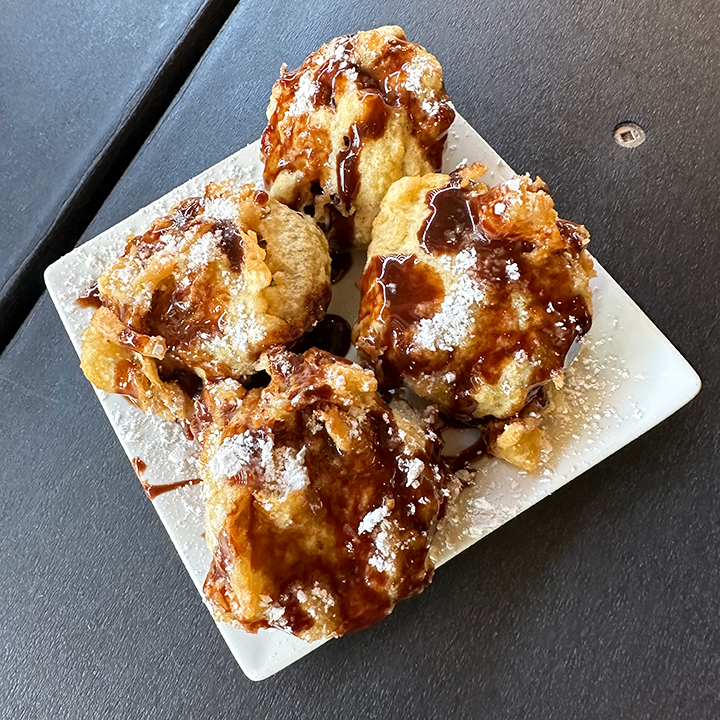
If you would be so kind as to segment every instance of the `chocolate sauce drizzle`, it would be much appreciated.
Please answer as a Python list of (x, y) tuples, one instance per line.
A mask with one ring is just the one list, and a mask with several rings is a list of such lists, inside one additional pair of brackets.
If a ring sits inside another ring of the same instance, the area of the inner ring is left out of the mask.
[(331, 252), (331, 283), (334, 284), (338, 283), (348, 272), (352, 265), (352, 255), (350, 252), (342, 251)]
[(426, 202), (431, 212), (424, 222), (418, 234), (421, 247), (431, 253), (457, 253), (473, 241), (473, 234), (476, 230), (477, 218), (471, 207), (470, 201), (463, 189), (452, 183), (447, 186), (427, 192)]
[(142, 485), (145, 493), (151, 501), (155, 500), (159, 495), (184, 487), (201, 483), (202, 479), (196, 478), (164, 484), (149, 484), (141, 477), (147, 468), (146, 464), (140, 457), (134, 457), (131, 462), (136, 474)]
[(221, 249), (227, 257), (232, 271), (238, 272), (242, 269), (244, 257), (244, 250), (242, 241), (242, 237), (235, 223), (228, 219), (215, 221), (215, 228), (220, 231), (221, 235), (219, 243)]
[[(391, 410), (380, 400), (360, 418), (353, 421), (362, 440), (340, 451), (324, 426), (317, 423), (315, 412), (328, 412), (341, 423), (344, 416), (354, 417), (324, 380), (323, 366), (296, 356), (284, 356), (282, 361), (295, 367), (284, 375), (290, 386), (300, 391), (290, 398), (294, 411), (281, 421), (248, 431), (273, 440), (274, 446), (304, 451), (304, 463), (309, 479), (308, 496), (313, 503), (296, 512), (307, 513), (289, 523), (272, 523), (253, 498), (241, 525), (245, 529), (238, 538), (225, 530), (220, 533), (204, 588), (209, 601), (231, 613), (233, 602), (229, 572), (246, 545), (252, 549), (252, 567), (270, 577), (277, 590), (272, 599), (284, 610), (282, 620), (293, 633), (303, 633), (316, 622), (297, 602), (297, 588), (310, 589), (316, 582), (333, 595), (333, 629), (342, 634), (365, 627), (387, 615), (397, 600), (421, 591), (433, 575), (427, 556), (430, 533), (444, 503), (442, 469), (436, 474), (435, 448), (430, 446), (414, 455), (423, 465), (412, 485), (397, 464), (403, 443)], [(377, 560), (379, 544), (372, 529), (358, 531), (369, 512), (385, 507), (385, 515), (395, 528), (392, 568), (385, 569)], [(229, 481), (257, 491), (267, 481), (260, 463), (249, 463), (246, 470)], [(324, 542), (316, 546), (304, 541), (311, 518)], [(269, 625), (267, 618), (244, 624), (251, 632)], [(324, 362), (323, 353), (313, 352), (310, 356)]]
[[(498, 236), (487, 219), (492, 217), (486, 206), (489, 201), (485, 195), (471, 193), (454, 178), (447, 186), (428, 192), (426, 200), (430, 213), (418, 232), (418, 242), (427, 252), (434, 255), (454, 255), (467, 249), (473, 252), (469, 276), (483, 289), (482, 330), (474, 332), (461, 348), (451, 351), (421, 351), (414, 342), (420, 320), (435, 314), (445, 294), (443, 282), (430, 266), (411, 256), (373, 257), (361, 280), (362, 300), (359, 323), (366, 323), (378, 312), (384, 319), (385, 335), (373, 342), (381, 350), (378, 361), (385, 380), (419, 377), (423, 373), (445, 369), (456, 376), (450, 410), (459, 417), (470, 418), (478, 406), (473, 397), (475, 378), (480, 377), (489, 385), (497, 384), (507, 363), (519, 352), (534, 361), (532, 384), (542, 384), (563, 367), (577, 351), (579, 341), (591, 327), (591, 314), (584, 297), (575, 289), (572, 266), (582, 248), (582, 237), (573, 223), (562, 221), (558, 226), (568, 245), (540, 260), (534, 254), (536, 244), (527, 238)], [(525, 300), (525, 323), (520, 323), (513, 302), (516, 293), (521, 293)]]
[(146, 495), (152, 501), (162, 494), (184, 487), (192, 485), (196, 485), (202, 482), (202, 478), (194, 478), (191, 479), (164, 484), (151, 484), (141, 480), (142, 485)]
[(436, 313), (444, 296), (442, 280), (432, 267), (419, 261), (414, 255), (372, 256), (359, 284), (362, 298), (358, 323), (362, 326), (374, 317), (377, 308), (381, 308), (379, 315), (384, 318), (386, 331), (384, 336), (377, 345), (385, 349), (378, 368), (382, 385), (386, 387), (396, 387), (402, 385), (402, 375), (414, 375), (421, 370), (418, 360), (410, 351), (413, 330), (421, 319), (430, 317)]
[(368, 93), (362, 102), (365, 108), (364, 120), (353, 124), (350, 129), (350, 136), (345, 138), (346, 146), (338, 152), (337, 163), (337, 179), (338, 193), (343, 209), (349, 212), (360, 184), (359, 163), (361, 151), (367, 141), (380, 138), (384, 133), (388, 117), (388, 108), (381, 95)]
[[(317, 66), (318, 53), (311, 54), (297, 70), (283, 73), (275, 86), (275, 107), (261, 139), (261, 151), (265, 161), (264, 180), (267, 187), (271, 186), (281, 172), (299, 172), (304, 178), (304, 187), (297, 187), (297, 196), (292, 204), (297, 210), (313, 204), (313, 196), (322, 192), (323, 170), (329, 161), (330, 139), (325, 130), (312, 121), (315, 112), (321, 108), (337, 109), (336, 98), (351, 81), (359, 91), (363, 114), (349, 127), (344, 146), (338, 153), (336, 167), (338, 194), (330, 199), (342, 215), (349, 215), (360, 184), (358, 166), (363, 147), (368, 141), (383, 137), (391, 112), (396, 108), (404, 108), (408, 113), (412, 130), (434, 169), (439, 171), (446, 134), (456, 115), (443, 89), (437, 93), (437, 101), (429, 105), (418, 96), (408, 78), (409, 63), (421, 50), (407, 41), (392, 37), (383, 39), (384, 51), (371, 66), (363, 66), (353, 60), (357, 35), (347, 35), (339, 38), (330, 46), (333, 50), (321, 65)], [(304, 96), (299, 83), (308, 76), (314, 84), (314, 91), (301, 112), (297, 111), (298, 98)]]
[(96, 281), (84, 292), (76, 299), (77, 304), (82, 307), (99, 308), (102, 304), (100, 297), (98, 285)]

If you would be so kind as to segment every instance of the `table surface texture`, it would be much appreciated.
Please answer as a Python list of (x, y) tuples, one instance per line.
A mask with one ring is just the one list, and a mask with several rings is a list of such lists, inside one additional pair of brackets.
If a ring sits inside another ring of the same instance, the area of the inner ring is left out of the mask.
[(3, 4), (0, 25), (0, 212), (0, 350), (6, 345), (43, 290), (42, 275), (45, 266), (72, 247), (162, 114), (235, 4), (234, 0), (180, 0), (160, 3), (141, 0), (68, 2), (64, 0), (19, 0)]
[[(255, 685), (244, 677), (230, 655), (133, 473), (89, 385), (47, 295), (42, 298), (0, 359), (4, 411), (0, 415), (0, 449), (4, 478), (1, 528), (0, 718), (507, 718), (714, 719), (720, 716), (720, 507), (718, 496), (718, 269), (720, 262), (715, 176), (720, 168), (719, 9), (716, 3), (590, 2), (369, 2), (242, 0), (82, 236), (85, 241), (260, 135), (269, 91), (283, 61), (294, 67), (320, 43), (342, 33), (394, 22), (440, 58), (448, 90), (460, 112), (517, 171), (539, 174), (549, 184), (561, 215), (588, 225), (594, 254), (700, 373), (705, 385), (698, 398), (668, 420), (440, 569), (424, 594), (400, 604), (391, 617), (366, 631), (332, 642), (271, 679)], [(613, 127), (625, 120), (637, 121), (648, 133), (645, 144), (629, 150), (613, 142)]]

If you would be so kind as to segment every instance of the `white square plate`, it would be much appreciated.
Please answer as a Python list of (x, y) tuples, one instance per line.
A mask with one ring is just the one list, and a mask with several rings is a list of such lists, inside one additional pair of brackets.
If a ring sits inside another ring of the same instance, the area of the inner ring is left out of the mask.
[[(695, 396), (701, 381), (693, 369), (611, 277), (596, 262), (597, 276), (593, 283), (594, 305), (593, 326), (566, 378), (566, 406), (546, 425), (553, 447), (537, 472), (526, 473), (495, 459), (484, 459), (478, 467), (475, 484), (464, 490), (451, 507), (433, 543), (432, 555), (438, 566), (664, 420)], [(76, 300), (123, 251), (128, 234), (142, 234), (154, 218), (165, 214), (180, 198), (203, 194), (205, 184), (233, 177), (238, 182), (262, 182), (258, 142), (254, 142), (55, 262), (45, 273), (46, 285), (78, 354), (82, 335), (94, 310), (78, 306)], [(185, 438), (179, 427), (154, 416), (146, 416), (120, 396), (96, 392), (129, 459), (140, 458), (148, 465), (143, 477), (150, 483), (161, 484), (196, 477), (196, 447)], [(201, 486), (190, 486), (160, 495), (153, 504), (199, 591), (212, 559), (203, 539), (204, 524)], [(278, 630), (261, 630), (256, 636), (218, 623), (219, 629), (245, 674), (254, 681), (266, 678), (311, 652), (319, 643), (307, 643)], [(448, 136), (443, 165), (448, 172), (466, 159), (482, 162), (489, 168), (485, 180), (491, 186), (511, 177), (514, 172), (459, 115)], [(335, 288), (330, 310), (354, 324), (358, 305), (357, 282), (365, 260), (357, 257), (352, 270)], [(596, 243), (602, 242), (602, 228), (591, 228)]]

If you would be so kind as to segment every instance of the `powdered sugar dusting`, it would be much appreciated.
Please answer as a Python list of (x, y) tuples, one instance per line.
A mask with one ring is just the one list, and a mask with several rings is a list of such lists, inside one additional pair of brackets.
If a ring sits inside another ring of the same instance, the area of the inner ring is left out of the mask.
[(433, 65), (428, 57), (423, 54), (417, 53), (413, 55), (412, 59), (403, 66), (405, 73), (405, 87), (411, 92), (418, 94), (426, 92), (423, 81), (426, 74), (433, 71)]
[(379, 571), (385, 573), (392, 572), (397, 558), (395, 548), (395, 544), (392, 540), (390, 532), (391, 526), (389, 519), (383, 519), (380, 524), (380, 528), (375, 537), (375, 553), (368, 559), (368, 563)]
[(506, 265), (506, 274), (510, 281), (516, 281), (520, 279), (520, 274), (518, 265), (514, 262), (508, 261)]
[[(450, 507), (433, 543), (431, 555), (437, 563), (441, 563), (543, 498), (623, 445), (643, 428), (651, 427), (659, 417), (650, 410), (650, 405), (658, 406), (658, 399), (651, 388), (653, 381), (662, 383), (663, 363), (677, 362), (678, 356), (668, 343), (657, 344), (655, 331), (635, 305), (624, 302), (611, 303), (602, 290), (612, 297), (617, 287), (601, 267), (595, 265), (599, 276), (593, 283), (594, 311), (593, 327), (584, 340), (576, 360), (565, 373), (565, 386), (555, 401), (557, 407), (543, 419), (543, 423), (550, 445), (542, 454), (540, 467), (535, 472), (523, 472), (499, 460), (486, 458), (481, 462), (472, 479), (474, 484), (464, 490)], [(666, 349), (662, 362), (657, 355), (661, 347)], [(623, 350), (631, 342), (634, 350)]]
[(324, 588), (316, 581), (310, 592), (313, 597), (321, 601), (327, 607), (331, 607), (336, 604), (333, 595)]
[(281, 449), (283, 461), (276, 475), (276, 481), (281, 488), (286, 492), (290, 492), (300, 490), (309, 484), (309, 478), (307, 468), (304, 461), (306, 452), (306, 447), (304, 447), (297, 453), (290, 448), (285, 447)]
[(254, 309), (238, 303), (233, 309), (231, 321), (226, 314), (222, 317), (219, 326), (222, 334), (208, 339), (207, 346), (210, 352), (218, 352), (221, 347), (229, 345), (231, 352), (246, 354), (250, 353), (254, 347), (265, 340), (265, 329), (260, 318)]
[(317, 91), (318, 87), (317, 83), (313, 78), (311, 72), (305, 72), (299, 79), (293, 102), (289, 106), (287, 112), (290, 116), (298, 116), (312, 112), (314, 108), (313, 96)]
[(246, 430), (245, 432), (226, 438), (212, 459), (209, 466), (211, 473), (216, 476), (230, 478), (252, 472), (261, 474), (265, 487), (279, 492), (284, 496), (291, 492), (299, 490), (309, 484), (308, 472), (304, 462), (306, 447), (297, 452), (285, 446), (276, 447), (271, 434), (261, 430)]
[[(555, 490), (682, 406), (698, 391), (699, 382), (692, 369), (600, 266), (594, 289), (594, 327), (566, 381), (569, 387), (567, 412), (558, 413), (558, 430), (551, 429), (552, 449), (539, 472), (527, 475), (499, 461), (484, 461), (475, 477), (475, 486), (464, 491), (450, 507), (448, 521), (436, 535), (431, 556), (439, 564), (462, 551), (482, 535)], [(128, 235), (144, 233), (153, 219), (166, 214), (178, 200), (203, 194), (206, 183), (232, 178), (237, 182), (263, 182), (257, 142), (179, 187), (55, 263), (46, 273), (47, 286), (73, 343), (79, 352), (82, 332), (87, 326), (94, 310), (81, 307), (75, 300), (121, 255)], [(144, 414), (121, 397), (97, 393), (129, 458), (140, 457), (149, 465), (143, 477), (149, 482), (170, 482), (197, 476), (192, 458), (198, 448), (184, 438), (179, 427)], [(203, 538), (202, 486), (193, 486), (161, 495), (153, 504), (198, 589), (202, 586), (211, 559)], [(265, 678), (310, 652), (319, 643), (306, 643), (281, 631), (261, 630), (255, 636), (219, 623), (219, 628), (245, 672), (254, 680)], [(443, 158), (443, 172), (451, 171), (468, 156), (483, 162), (489, 169), (484, 179), (491, 187), (510, 178), (514, 172), (458, 114), (450, 131)], [(353, 322), (357, 306), (357, 289), (348, 281), (348, 297), (333, 297), (334, 308)], [(381, 552), (373, 562), (382, 567), (384, 560)], [(344, 286), (340, 282), (334, 295), (342, 295)], [(178, 454), (168, 449), (168, 443), (175, 445)], [(463, 508), (467, 508), (468, 521), (463, 519)]]
[(235, 221), (237, 217), (237, 209), (231, 200), (224, 198), (216, 198), (214, 199), (206, 200), (204, 204), (204, 209), (203, 213), (207, 218), (215, 220), (230, 220)]
[(197, 240), (191, 247), (188, 254), (188, 270), (192, 271), (207, 265), (221, 257), (221, 253), (219, 245), (220, 237), (219, 232), (207, 232)]
[[(199, 445), (186, 438), (180, 426), (155, 415), (145, 414), (123, 397), (95, 390), (129, 458), (141, 458), (147, 467), (142, 473), (142, 479), (153, 485), (159, 485), (197, 478), (200, 474), (198, 465)], [(176, 546), (188, 563), (196, 586), (200, 589), (210, 560), (210, 555), (202, 535), (204, 527), (204, 507), (202, 497), (203, 490), (202, 485), (192, 485), (161, 495), (152, 502), (156, 509), (168, 523), (168, 531)]]
[(358, 526), (358, 534), (370, 533), (383, 519), (389, 515), (389, 510), (386, 505), (382, 505), (366, 514)]
[(263, 469), (274, 468), (273, 453), (273, 441), (270, 435), (263, 432), (249, 430), (225, 439), (211, 461), (209, 467), (212, 474), (219, 477), (231, 478), (257, 468)]
[(406, 475), (406, 485), (409, 487), (418, 488), (420, 484), (420, 478), (426, 465), (420, 458), (408, 458), (400, 455), (397, 462), (399, 468)]
[(482, 302), (484, 298), (484, 291), (480, 286), (469, 274), (469, 270), (476, 262), (476, 250), (470, 246), (453, 257), (442, 257), (444, 261), (457, 278), (455, 285), (446, 289), (446, 295), (438, 312), (433, 317), (421, 319), (414, 337), (415, 344), (433, 351), (443, 351), (450, 352), (469, 336), (474, 323), (474, 315), (471, 310), (472, 306)]

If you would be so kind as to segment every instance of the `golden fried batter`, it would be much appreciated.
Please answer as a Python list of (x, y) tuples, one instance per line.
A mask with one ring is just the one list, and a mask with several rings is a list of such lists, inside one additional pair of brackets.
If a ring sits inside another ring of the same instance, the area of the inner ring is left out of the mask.
[(284, 66), (279, 80), (275, 83), (267, 112), (268, 124), (262, 138), (265, 183), (273, 196), (298, 209), (308, 208), (323, 228), (330, 228), (336, 244), (369, 244), (372, 224), (389, 184), (401, 177), (440, 170), (445, 135), (455, 116), (443, 85), (442, 69), (436, 58), (419, 46), (407, 41), (401, 27), (390, 26), (336, 38), (310, 55), (298, 69), (289, 73)]
[[(580, 339), (590, 328), (592, 262), (585, 248), (589, 237), (584, 227), (559, 219), (545, 184), (521, 175), (490, 190), (479, 180), (486, 168), (478, 164), (452, 174), (400, 179), (391, 186), (376, 220), (366, 268), (361, 284), (362, 302), (353, 337), (361, 357), (375, 367), (386, 383), (404, 383), (421, 396), (438, 403), (441, 409), (462, 418), (509, 418), (519, 413), (541, 386), (552, 380), (561, 386), (564, 367), (575, 357)], [(499, 453), (503, 442), (510, 447), (513, 432), (495, 442)], [(537, 429), (527, 420), (526, 434)]]
[(389, 406), (377, 395), (374, 375), (343, 359), (313, 348), (300, 357), (283, 350), (272, 353), (269, 360), (270, 386), (249, 391), (230, 381), (207, 384), (198, 403), (207, 517), (206, 538), (214, 558), (203, 589), (217, 619), (253, 631), (269, 627), (280, 628), (309, 640), (332, 637), (369, 625), (390, 613), (398, 600), (422, 591), (434, 572), (427, 551), (447, 495), (445, 476), (437, 462), (439, 446), (430, 421), (400, 401)]
[(167, 216), (155, 220), (146, 234), (129, 237), (123, 256), (99, 278), (98, 288), (101, 305), (84, 335), (81, 365), (88, 379), (103, 390), (125, 394), (144, 410), (151, 410), (173, 421), (187, 418), (187, 391), (199, 387), (201, 379), (247, 376), (259, 370), (258, 357), (270, 347), (290, 343), (324, 315), (330, 296), (328, 240), (312, 221), (248, 185), (236, 188), (230, 182), (208, 185), (204, 197), (189, 198), (176, 205)]

